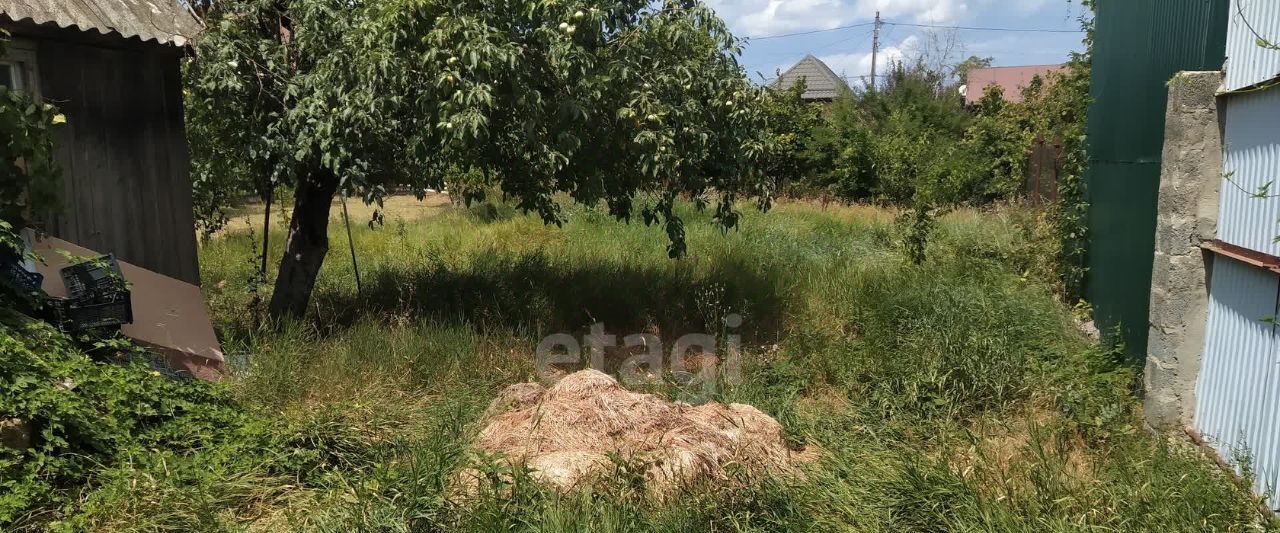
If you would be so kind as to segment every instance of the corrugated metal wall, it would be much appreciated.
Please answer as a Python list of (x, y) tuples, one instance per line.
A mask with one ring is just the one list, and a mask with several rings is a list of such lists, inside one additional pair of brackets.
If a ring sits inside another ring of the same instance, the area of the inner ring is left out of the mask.
[[(1195, 425), (1226, 459), (1249, 458), (1257, 493), (1273, 493), (1280, 485), (1280, 331), (1263, 317), (1275, 317), (1280, 309), (1280, 287), (1275, 273), (1219, 255), (1213, 261), (1205, 346), (1196, 385)], [(1263, 88), (1258, 85), (1274, 80), (1280, 72), (1280, 52), (1259, 47), (1259, 38), (1280, 42), (1280, 2), (1269, 0), (1232, 0), (1227, 41), (1227, 58), (1220, 109), (1223, 114), (1223, 170), (1217, 226), (1218, 240), (1272, 256), (1280, 255), (1280, 168), (1280, 87)]]
[(1228, 243), (1273, 255), (1280, 255), (1280, 244), (1275, 241), (1280, 232), (1280, 195), (1280, 87), (1261, 91), (1228, 95), (1223, 100), (1224, 118), (1224, 180), (1220, 190), (1220, 206), (1218, 222), (1218, 238)]
[(1280, 43), (1280, 3), (1275, 0), (1231, 0), (1229, 36), (1226, 47), (1227, 64), (1224, 88), (1228, 91), (1234, 91), (1268, 81), (1280, 76), (1280, 50), (1271, 50), (1258, 46), (1258, 38), (1262, 37), (1272, 42)]
[(1256, 476), (1255, 489), (1261, 494), (1275, 488), (1280, 467), (1280, 396), (1276, 392), (1279, 374), (1276, 327), (1262, 319), (1277, 315), (1277, 293), (1280, 289), (1280, 277), (1271, 272), (1220, 256), (1213, 261), (1210, 285), (1211, 294), (1202, 369), (1197, 381), (1195, 424), (1225, 459), (1232, 460), (1246, 453), (1252, 456)]
[(1179, 70), (1219, 70), (1224, 58), (1228, 3), (1218, 0), (1129, 0), (1102, 2), (1097, 13), (1089, 121), (1089, 170), (1086, 178), (1089, 201), (1090, 240), (1086, 299), (1093, 303), (1098, 324), (1106, 332), (1119, 324), (1129, 353), (1145, 355), (1156, 214), (1168, 81)]

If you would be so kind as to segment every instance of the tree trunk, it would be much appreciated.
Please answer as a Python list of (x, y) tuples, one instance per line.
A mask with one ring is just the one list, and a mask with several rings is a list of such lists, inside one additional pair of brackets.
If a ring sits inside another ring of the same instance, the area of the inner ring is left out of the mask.
[(269, 312), (273, 318), (293, 317), (300, 318), (304, 315), (318, 274), (328, 250), (328, 227), (330, 205), (339, 180), (328, 171), (317, 171), (299, 181), (295, 191), (295, 199), (285, 251), (269, 306)]

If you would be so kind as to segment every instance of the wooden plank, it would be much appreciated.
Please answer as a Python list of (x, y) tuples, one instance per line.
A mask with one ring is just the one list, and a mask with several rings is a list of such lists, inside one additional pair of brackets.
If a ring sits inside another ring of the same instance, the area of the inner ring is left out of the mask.
[(110, 206), (104, 195), (113, 179), (110, 173), (110, 159), (105, 150), (105, 135), (101, 128), (104, 118), (104, 107), (109, 104), (106, 97), (106, 87), (108, 80), (102, 64), (105, 60), (103, 50), (82, 47), (74, 63), (80, 74), (80, 85), (83, 95), (78, 104), (83, 117), (78, 144), (82, 150), (80, 158), (82, 172), (77, 175), (78, 196), (75, 205), (91, 222), (79, 237), (82, 244), (89, 248), (104, 250), (113, 249), (102, 239), (103, 231), (112, 231)]
[(143, 144), (141, 135), (149, 128), (148, 119), (139, 112), (143, 107), (138, 100), (146, 95), (139, 93), (140, 56), (129, 51), (111, 50), (106, 66), (112, 79), (110, 95), (115, 104), (105, 107), (106, 122), (102, 125), (106, 135), (108, 155), (113, 163), (115, 183), (108, 191), (115, 214), (112, 219), (116, 231), (105, 237), (119, 252), (121, 259), (145, 265), (157, 265), (149, 243), (148, 235), (163, 229), (162, 227), (149, 228), (145, 212), (148, 203), (144, 197), (145, 185), (142, 181), (145, 167), (142, 151)]
[[(126, 105), (122, 106), (123, 114), (117, 117), (116, 128), (123, 130), (121, 137), (123, 144), (119, 153), (133, 154), (128, 160), (122, 178), (130, 184), (128, 202), (134, 203), (136, 207), (129, 215), (130, 219), (155, 226), (138, 233), (130, 244), (137, 257), (159, 271), (172, 271), (166, 264), (168, 254), (162, 248), (157, 235), (170, 230), (167, 224), (158, 224), (154, 213), (160, 202), (156, 196), (153, 175), (155, 171), (150, 134), (154, 129), (155, 114), (153, 110), (157, 102), (150, 99), (152, 95), (150, 84), (148, 57), (140, 53), (122, 51), (120, 55), (128, 61), (127, 71), (131, 75), (122, 81), (121, 86), (126, 95)], [(137, 125), (129, 128), (130, 123)]]
[(159, 231), (148, 244), (149, 249), (157, 255), (155, 264), (166, 272), (184, 274), (179, 278), (185, 280), (186, 276), (179, 264), (176, 221), (173, 215), (177, 208), (172, 200), (172, 172), (167, 155), (168, 147), (168, 119), (165, 109), (164, 81), (161, 62), (149, 56), (145, 62), (146, 67), (140, 77), (146, 82), (138, 90), (145, 93), (150, 104), (146, 110), (147, 126), (143, 149), (148, 168), (144, 169), (145, 186), (152, 200), (147, 215), (158, 224)]
[[(41, 91), (47, 101), (58, 106), (60, 111), (69, 118), (68, 122), (55, 130), (55, 160), (63, 172), (62, 185), (63, 208), (76, 196), (75, 189), (76, 162), (74, 155), (77, 149), (75, 132), (79, 126), (79, 115), (65, 102), (51, 95), (62, 95), (63, 88), (71, 86), (72, 70), (61, 68), (46, 68), (40, 70)], [(75, 209), (61, 209), (46, 215), (47, 224), (43, 229), (53, 234), (70, 235), (79, 233), (79, 218)], [(65, 43), (53, 41), (40, 41), (37, 46), (37, 61), (44, 65), (59, 65), (66, 64), (69, 54)]]
[(198, 250), (193, 209), (193, 196), (188, 143), (185, 132), (185, 121), (183, 105), (181, 69), (177, 60), (167, 60), (162, 63), (164, 110), (166, 128), (165, 133), (168, 141), (166, 153), (169, 165), (169, 178), (168, 189), (171, 194), (174, 235), (173, 240), (177, 247), (175, 258), (179, 264), (180, 279), (196, 285), (200, 284)]
[(80, 219), (75, 232), (67, 238), (92, 246), (94, 230), (99, 226), (98, 214), (94, 204), (98, 192), (92, 181), (86, 178), (100, 173), (99, 164), (92, 156), (94, 142), (93, 137), (96, 121), (94, 114), (94, 102), (90, 101), (93, 95), (89, 89), (97, 85), (86, 85), (87, 74), (81, 64), (98, 59), (93, 50), (86, 50), (73, 46), (68, 46), (62, 63), (70, 68), (66, 86), (61, 88), (56, 97), (65, 102), (68, 122), (75, 121), (77, 125), (74, 131), (75, 141), (75, 151), (69, 155), (74, 162), (75, 174), (63, 175), (69, 182), (74, 194), (64, 200), (64, 211), (74, 211)]
[(163, 130), (163, 116), (155, 109), (162, 104), (156, 85), (159, 81), (154, 65), (149, 56), (138, 57), (137, 83), (134, 90), (148, 104), (136, 107), (134, 111), (146, 117), (142, 120), (144, 127), (138, 133), (139, 160), (143, 162), (136, 177), (139, 187), (139, 196), (146, 196), (140, 214), (155, 224), (156, 228), (148, 237), (145, 248), (154, 270), (173, 273), (172, 244), (168, 238), (172, 232), (172, 227), (165, 212), (171, 208), (161, 174), (167, 172), (167, 168), (161, 168), (157, 148), (157, 132)]

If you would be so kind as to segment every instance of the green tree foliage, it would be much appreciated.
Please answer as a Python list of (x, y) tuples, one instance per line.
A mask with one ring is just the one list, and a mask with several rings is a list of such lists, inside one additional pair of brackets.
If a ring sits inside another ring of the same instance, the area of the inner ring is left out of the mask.
[(975, 169), (981, 177), (974, 182), (983, 184), (982, 194), (991, 199), (1014, 196), (1019, 192), (1028, 162), (1029, 149), (1037, 138), (1059, 148), (1058, 171), (1058, 201), (1050, 207), (1049, 217), (1059, 236), (1060, 248), (1054, 252), (1059, 258), (1059, 288), (1066, 299), (1078, 298), (1083, 275), (1083, 259), (1086, 209), (1082, 178), (1087, 161), (1084, 140), (1088, 103), (1090, 71), (1087, 55), (1073, 58), (1063, 71), (1052, 73), (1045, 78), (1037, 77), (1024, 89), (1020, 103), (1005, 102), (999, 88), (989, 87), (977, 107), (972, 125), (967, 130), (961, 143), (962, 149), (979, 166)]
[[(61, 171), (54, 157), (53, 131), (67, 120), (53, 105), (37, 101), (30, 94), (0, 86), (0, 257), (13, 258), (22, 254), (25, 247), (20, 235), (21, 229), (30, 226), (58, 208), (61, 188)], [(0, 309), (11, 307), (25, 307), (35, 304), (33, 291), (15, 289), (0, 278)], [(0, 56), (3, 56), (8, 34), (0, 28)]]
[(866, 93), (862, 106), (866, 109), (873, 126), (887, 124), (894, 118), (890, 116), (900, 112), (900, 118), (910, 121), (931, 132), (958, 136), (962, 134), (970, 119), (958, 94), (952, 90), (946, 73), (930, 66), (924, 57), (893, 64), (884, 82), (876, 91)]
[[(863, 90), (842, 95), (824, 109), (821, 120), (805, 134), (803, 165), (807, 172), (791, 190), (834, 196), (846, 201), (865, 201), (903, 206), (913, 210), (901, 217), (902, 241), (912, 261), (923, 262), (931, 219), (953, 206), (985, 204), (1013, 198), (1021, 193), (1030, 150), (1037, 137), (1061, 147), (1058, 174), (1058, 202), (1050, 207), (1048, 219), (1060, 238), (1062, 246), (1052, 252), (1059, 258), (1060, 291), (1068, 299), (1078, 298), (1083, 272), (1086, 206), (1081, 178), (1085, 167), (1084, 134), (1088, 103), (1090, 53), (1074, 55), (1064, 70), (1033, 81), (1016, 104), (1006, 101), (999, 87), (987, 87), (978, 105), (967, 109), (956, 90), (952, 74), (963, 82), (971, 69), (990, 65), (990, 58), (971, 57), (952, 68), (921, 55), (912, 60), (892, 65), (884, 83), (875, 91)], [(1081, 19), (1087, 35), (1091, 35), (1091, 19)], [(1091, 37), (1085, 37), (1086, 49), (1091, 48)]]
[(1091, 72), (1089, 55), (1076, 55), (1071, 61), (1066, 72), (1060, 74), (1048, 90), (1034, 99), (1034, 105), (1039, 106), (1041, 121), (1038, 127), (1062, 142), (1062, 155), (1059, 163), (1058, 200), (1052, 207), (1051, 215), (1061, 246), (1058, 252), (1059, 277), (1064, 298), (1073, 301), (1083, 297), (1088, 207), (1084, 179), (1088, 161), (1086, 149), (1086, 123), (1090, 99), (1089, 92)]
[(772, 190), (754, 162), (766, 152), (759, 89), (750, 87), (736, 59), (737, 43), (707, 6), (691, 0), (563, 3), (555, 0), (524, 0), (503, 3), (388, 0), (354, 3), (337, 0), (302, 0), (286, 3), (255, 0), (230, 0), (215, 4), (187, 72), (193, 120), (192, 143), (208, 143), (197, 151), (202, 176), (227, 174), (232, 183), (260, 183), (259, 191), (281, 184), (294, 189), (294, 211), (271, 305), (273, 315), (302, 315), (327, 248), (328, 204), (339, 190), (362, 194), (365, 202), (376, 203), (393, 187), (442, 188), (448, 169), (475, 174), (551, 224), (561, 219), (553, 194), (563, 191), (582, 203), (606, 202), (611, 215), (629, 220), (638, 194), (650, 199), (638, 207), (644, 221), (665, 226), (672, 257), (684, 253), (683, 225), (672, 209), (679, 193), (719, 192), (714, 218), (727, 228), (737, 224), (733, 204), (742, 194), (760, 197), (766, 206)]
[(864, 127), (863, 113), (858, 104), (859, 93), (840, 94), (825, 110), (824, 120), (811, 130), (805, 157), (810, 161), (811, 174), (803, 181), (809, 185), (806, 189), (846, 200), (869, 198), (874, 180), (869, 145), (871, 137), (868, 129)]
[(947, 86), (947, 75), (929, 68), (923, 60), (918, 60), (893, 65), (884, 84), (875, 91), (852, 92), (839, 97), (830, 106), (823, 122), (813, 129), (808, 156), (815, 171), (809, 177), (814, 186), (849, 201), (871, 201), (896, 204), (910, 204), (924, 190), (931, 201), (957, 203), (969, 200), (970, 183), (975, 177), (966, 164), (970, 158), (957, 147), (971, 119), (957, 95)]
[(227, 138), (240, 139), (245, 147), (252, 146), (253, 140), (245, 138), (242, 134), (248, 131), (232, 128), (230, 124), (215, 117), (219, 110), (208, 102), (203, 95), (195, 96), (188, 92), (186, 106), (186, 130), (190, 149), (194, 220), (202, 240), (207, 241), (212, 234), (223, 228), (229, 220), (227, 210), (243, 197), (254, 194), (261, 197), (267, 194), (265, 189), (271, 183), (261, 175), (256, 175), (247, 159), (223, 157)]
[(994, 58), (988, 57), (971, 56), (958, 64), (955, 68), (955, 73), (961, 85), (965, 85), (969, 83), (968, 76), (971, 71), (980, 68), (987, 68), (992, 66)]
[(966, 153), (971, 155), (976, 164), (975, 172), (982, 174), (983, 194), (992, 199), (1011, 196), (1019, 192), (1035, 132), (1028, 120), (1030, 114), (1026, 106), (1011, 104), (1004, 100), (1002, 87), (996, 85), (987, 86), (975, 109), (973, 124), (966, 130), (964, 139), (961, 143)]
[(803, 187), (808, 184), (802, 182), (815, 170), (814, 160), (809, 156), (813, 141), (812, 132), (822, 121), (820, 108), (803, 100), (802, 95), (807, 88), (806, 80), (802, 79), (786, 90), (767, 92), (764, 101), (768, 139), (768, 152), (761, 164), (763, 173), (777, 183), (777, 189)]

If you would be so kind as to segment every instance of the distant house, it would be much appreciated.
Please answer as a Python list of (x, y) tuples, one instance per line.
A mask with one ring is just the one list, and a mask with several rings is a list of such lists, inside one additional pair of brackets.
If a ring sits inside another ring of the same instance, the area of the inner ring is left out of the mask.
[(964, 89), (965, 105), (975, 105), (982, 97), (987, 87), (996, 85), (1002, 88), (1005, 101), (1016, 103), (1022, 101), (1022, 92), (1038, 74), (1043, 79), (1047, 78), (1048, 74), (1064, 70), (1066, 65), (1032, 65), (1028, 66), (993, 67), (973, 69), (968, 74), (968, 82)]
[(806, 56), (778, 77), (770, 86), (776, 90), (788, 90), (803, 79), (806, 85), (806, 90), (801, 96), (803, 100), (815, 102), (831, 102), (840, 92), (848, 89), (847, 85), (843, 79), (832, 71), (827, 65), (817, 58), (811, 55)]
[(184, 128), (180, 65), (188, 40), (202, 28), (199, 22), (176, 0), (0, 0), (0, 27), (12, 34), (5, 57), (0, 58), (0, 85), (27, 92), (57, 106), (68, 122), (55, 129), (56, 159), (63, 172), (62, 210), (45, 218), (43, 228), (49, 234), (90, 249), (113, 253), (119, 258), (149, 270), (193, 284), (199, 282), (187, 143)]

